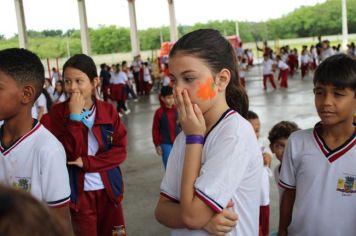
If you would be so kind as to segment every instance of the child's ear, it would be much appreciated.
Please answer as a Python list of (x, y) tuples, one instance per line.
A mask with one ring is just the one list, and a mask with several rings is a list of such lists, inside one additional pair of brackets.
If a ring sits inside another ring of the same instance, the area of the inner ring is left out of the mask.
[(36, 92), (36, 91), (34, 87), (30, 85), (25, 85), (23, 88), (23, 95), (21, 100), (23, 104), (33, 103), (35, 99), (34, 100)]
[(222, 69), (218, 74), (218, 75), (216, 83), (219, 92), (225, 91), (228, 84), (229, 84), (231, 77), (230, 71), (227, 69)]
[(94, 86), (94, 88), (97, 88), (99, 86), (100, 82), (99, 77), (95, 77), (92, 82)]

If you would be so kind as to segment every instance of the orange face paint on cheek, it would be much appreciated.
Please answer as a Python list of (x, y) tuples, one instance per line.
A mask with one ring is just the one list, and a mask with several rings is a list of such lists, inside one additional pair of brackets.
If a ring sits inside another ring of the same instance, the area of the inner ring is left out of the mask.
[(214, 81), (212, 77), (210, 77), (203, 83), (201, 83), (197, 86), (199, 86), (197, 93), (196, 92), (197, 97), (204, 101), (208, 100), (216, 96), (216, 91), (214, 90), (215, 86), (215, 85)]

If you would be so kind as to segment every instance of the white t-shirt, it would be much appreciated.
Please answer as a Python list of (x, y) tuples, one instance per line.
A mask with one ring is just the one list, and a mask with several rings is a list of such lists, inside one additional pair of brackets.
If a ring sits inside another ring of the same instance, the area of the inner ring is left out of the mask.
[(62, 205), (69, 202), (70, 190), (68, 173), (66, 165), (66, 156), (65, 151), (61, 143), (45, 128), (38, 122), (26, 135), (25, 135), (9, 147), (3, 147), (1, 143), (2, 137), (0, 132), (0, 182), (6, 185), (25, 190), (30, 193), (39, 200), (44, 202), (53, 207)]
[(33, 105), (32, 108), (31, 112), (32, 114), (32, 118), (36, 119), (38, 118), (38, 114), (40, 107), (43, 107), (44, 109), (43, 115), (47, 113), (48, 112), (47, 105), (47, 100), (44, 94), (42, 92), (41, 94)]
[[(91, 191), (103, 189), (105, 188), (100, 175), (98, 172), (87, 172), (86, 174), (85, 172), (84, 185), (84, 191)], [(92, 131), (92, 129), (89, 129), (88, 134), (88, 155), (93, 156), (95, 156), (99, 148), (99, 144)], [(90, 111), (92, 112), (85, 118), (85, 119), (90, 122), (94, 122), (96, 114), (96, 109), (95, 104)]]
[(241, 63), (239, 67), (240, 71), (239, 69), (239, 75), (241, 78), (245, 78), (246, 74), (247, 67), (247, 63)]
[(269, 59), (268, 58), (266, 62), (265, 60), (262, 62), (263, 66), (263, 75), (273, 74), (272, 67), (274, 63), (275, 65), (275, 62), (273, 60)]
[[(231, 199), (234, 204), (233, 209), (239, 216), (239, 221), (236, 227), (228, 235), (258, 235), (260, 198), (262, 163), (262, 156), (257, 139), (250, 123), (243, 118), (236, 112), (232, 110), (228, 110), (210, 132), (206, 138), (202, 153), (202, 163), (200, 174), (195, 183), (196, 194), (201, 199), (216, 212), (221, 212), (227, 205)], [(166, 172), (161, 184), (161, 195), (178, 202), (180, 198), (182, 172), (185, 155), (185, 136), (182, 131), (176, 139), (169, 157)], [(184, 228), (182, 229), (172, 229), (171, 235), (183, 236), (186, 235), (209, 235), (205, 230), (191, 230)]]
[(163, 83), (162, 81), (162, 86), (166, 86), (170, 85), (171, 81), (169, 77), (168, 76), (164, 76)]
[(320, 57), (321, 57), (321, 61), (323, 61), (329, 57), (335, 54), (334, 50), (333, 49), (329, 47), (329, 48), (322, 50)]
[(280, 60), (278, 62), (278, 67), (280, 70), (284, 70), (289, 69), (289, 67), (284, 61)]
[(63, 92), (59, 97), (59, 95), (56, 91), (53, 96), (53, 102), (58, 103), (63, 102), (66, 100), (66, 96)]
[(295, 236), (315, 235), (330, 236), (340, 235), (350, 236), (356, 234), (356, 157), (356, 133), (344, 144), (334, 150), (330, 150), (314, 128), (295, 132), (291, 134), (284, 154), (280, 176), (279, 184), (283, 187), (289, 189), (296, 189), (296, 195), (292, 217), (292, 221), (288, 229), (288, 235)]
[[(262, 171), (261, 193), (261, 200), (260, 205), (262, 206), (266, 206), (270, 204), (270, 179), (269, 179), (272, 174), (270, 168), (267, 166), (263, 166)], [(261, 152), (263, 154), (267, 153), (268, 154), (271, 156), (272, 156), (272, 154), (269, 150), (269, 149), (260, 144)]]
[(151, 82), (151, 75), (148, 67), (145, 67), (144, 70), (144, 81), (147, 82)]
[(121, 71), (117, 72), (119, 73), (113, 73), (111, 74), (110, 83), (113, 84), (125, 84), (128, 79), (127, 74), (125, 72)]
[(304, 53), (306, 54), (302, 54), (301, 57), (301, 63), (304, 64), (308, 64), (311, 60), (310, 56), (308, 55), (310, 54)]

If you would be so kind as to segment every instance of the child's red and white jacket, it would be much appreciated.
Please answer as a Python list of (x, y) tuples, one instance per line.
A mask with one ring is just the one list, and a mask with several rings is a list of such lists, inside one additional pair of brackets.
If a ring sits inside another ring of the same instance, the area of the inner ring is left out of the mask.
[(115, 108), (110, 104), (99, 100), (95, 100), (96, 114), (92, 131), (98, 142), (99, 148), (95, 156), (88, 156), (88, 133), (89, 129), (82, 122), (71, 120), (68, 101), (57, 104), (42, 118), (41, 122), (46, 128), (52, 132), (63, 145), (65, 149), (67, 157), (67, 161), (74, 161), (80, 156), (83, 161), (83, 168), (72, 166), (68, 166), (70, 180), (71, 194), (71, 207), (77, 210), (77, 205), (84, 191), (84, 174), (87, 172), (98, 172), (102, 179), (106, 191), (114, 205), (120, 204), (123, 196), (124, 189), (121, 171), (119, 166), (127, 157), (127, 134), (125, 126), (121, 121)]

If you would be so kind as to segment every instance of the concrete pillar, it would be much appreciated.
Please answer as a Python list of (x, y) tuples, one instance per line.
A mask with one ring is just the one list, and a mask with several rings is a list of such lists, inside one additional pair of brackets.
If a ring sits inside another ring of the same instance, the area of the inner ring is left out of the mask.
[(28, 48), (28, 44), (26, 27), (24, 11), (23, 5), (23, 1), (21, 0), (15, 0), (15, 7), (17, 22), (18, 27), (18, 31), (19, 47), (27, 49)]
[(178, 32), (176, 22), (175, 11), (174, 4), (174, 0), (168, 0), (169, 11), (170, 23), (170, 41), (173, 42), (177, 41), (178, 39)]
[(86, 9), (85, 4), (85, 0), (77, 0), (78, 2), (79, 15), (80, 25), (81, 39), (82, 49), (82, 53), (86, 54), (87, 55), (91, 55), (91, 50), (89, 34), (88, 26), (87, 21)]
[(135, 0), (128, 0), (129, 13), (130, 21), (130, 33), (131, 43), (132, 55), (135, 56), (139, 54), (140, 54), (140, 47), (138, 35), (136, 19), (135, 2)]
[(342, 49), (345, 50), (347, 49), (348, 39), (348, 32), (347, 15), (347, 11), (346, 0), (342, 0)]

